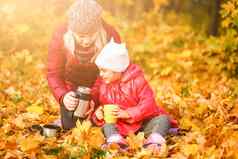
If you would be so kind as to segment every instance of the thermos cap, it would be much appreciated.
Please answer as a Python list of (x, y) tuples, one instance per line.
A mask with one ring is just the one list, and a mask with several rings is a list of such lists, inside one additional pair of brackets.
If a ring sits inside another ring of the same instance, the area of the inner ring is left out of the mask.
[(78, 86), (76, 91), (84, 94), (90, 94), (91, 90), (90, 88), (82, 86)]

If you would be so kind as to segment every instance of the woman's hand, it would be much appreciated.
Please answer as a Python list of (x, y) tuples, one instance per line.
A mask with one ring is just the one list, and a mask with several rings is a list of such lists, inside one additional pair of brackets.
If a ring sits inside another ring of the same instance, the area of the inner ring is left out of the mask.
[(89, 108), (85, 114), (86, 115), (88, 116), (88, 120), (90, 118), (92, 113), (94, 112), (95, 106), (95, 102), (92, 100), (90, 100), (89, 104)]
[(103, 118), (103, 108), (101, 105), (100, 108), (99, 106), (95, 112), (96, 118), (99, 120), (103, 120), (104, 116)]
[(80, 99), (76, 98), (76, 96), (75, 92), (71, 91), (67, 93), (66, 93), (63, 98), (63, 103), (66, 109), (70, 111), (76, 110), (75, 109), (77, 106), (79, 102), (79, 100)]
[(130, 118), (129, 113), (125, 110), (119, 108), (114, 110), (113, 110), (112, 114), (113, 112), (113, 114), (116, 118), (125, 119), (129, 119)]

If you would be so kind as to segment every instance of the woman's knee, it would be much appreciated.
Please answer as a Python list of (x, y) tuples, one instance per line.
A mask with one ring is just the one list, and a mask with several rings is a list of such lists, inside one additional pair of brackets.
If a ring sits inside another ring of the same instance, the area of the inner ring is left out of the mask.
[(75, 127), (75, 120), (73, 118), (73, 114), (72, 112), (67, 110), (62, 104), (60, 108), (61, 116), (61, 120), (63, 129), (68, 130), (74, 127)]

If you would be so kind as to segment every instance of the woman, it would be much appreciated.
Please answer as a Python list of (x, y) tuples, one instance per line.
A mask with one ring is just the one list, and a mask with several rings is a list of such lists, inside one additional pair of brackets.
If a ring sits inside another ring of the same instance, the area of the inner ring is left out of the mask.
[(102, 7), (94, 0), (77, 0), (70, 8), (68, 12), (68, 23), (59, 27), (54, 34), (49, 46), (48, 63), (48, 68), (47, 77), (49, 86), (54, 96), (60, 105), (61, 119), (61, 123), (64, 129), (69, 129), (74, 127), (77, 119), (73, 117), (73, 112), (77, 106), (79, 101), (76, 97), (75, 90), (78, 86), (82, 86), (91, 87), (95, 81), (99, 72), (94, 62), (96, 57), (107, 42), (113, 37), (116, 42), (120, 43), (120, 37), (113, 27), (104, 22), (101, 16), (102, 12)]

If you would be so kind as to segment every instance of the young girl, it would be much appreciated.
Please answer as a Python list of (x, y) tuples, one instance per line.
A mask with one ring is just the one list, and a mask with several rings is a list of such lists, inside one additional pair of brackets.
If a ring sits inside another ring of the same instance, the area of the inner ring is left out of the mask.
[[(156, 151), (159, 150), (160, 145), (166, 142), (164, 138), (168, 132), (169, 128), (176, 125), (176, 121), (170, 118), (164, 110), (156, 104), (153, 91), (146, 80), (142, 71), (138, 65), (130, 63), (127, 49), (124, 44), (115, 43), (112, 39), (102, 50), (95, 60), (95, 62), (98, 67), (100, 72), (100, 76), (97, 80), (92, 89), (92, 96), (96, 104), (99, 105), (92, 116), (92, 120), (96, 125), (101, 126), (105, 135), (108, 144), (112, 143), (116, 143), (123, 147), (128, 145), (123, 137), (128, 135), (128, 133), (136, 133), (143, 130), (147, 139), (145, 142), (144, 146), (152, 149)], [(114, 124), (104, 122), (103, 107), (108, 105), (108, 104), (113, 104), (119, 107), (113, 111), (113, 115), (117, 118), (117, 122)]]

